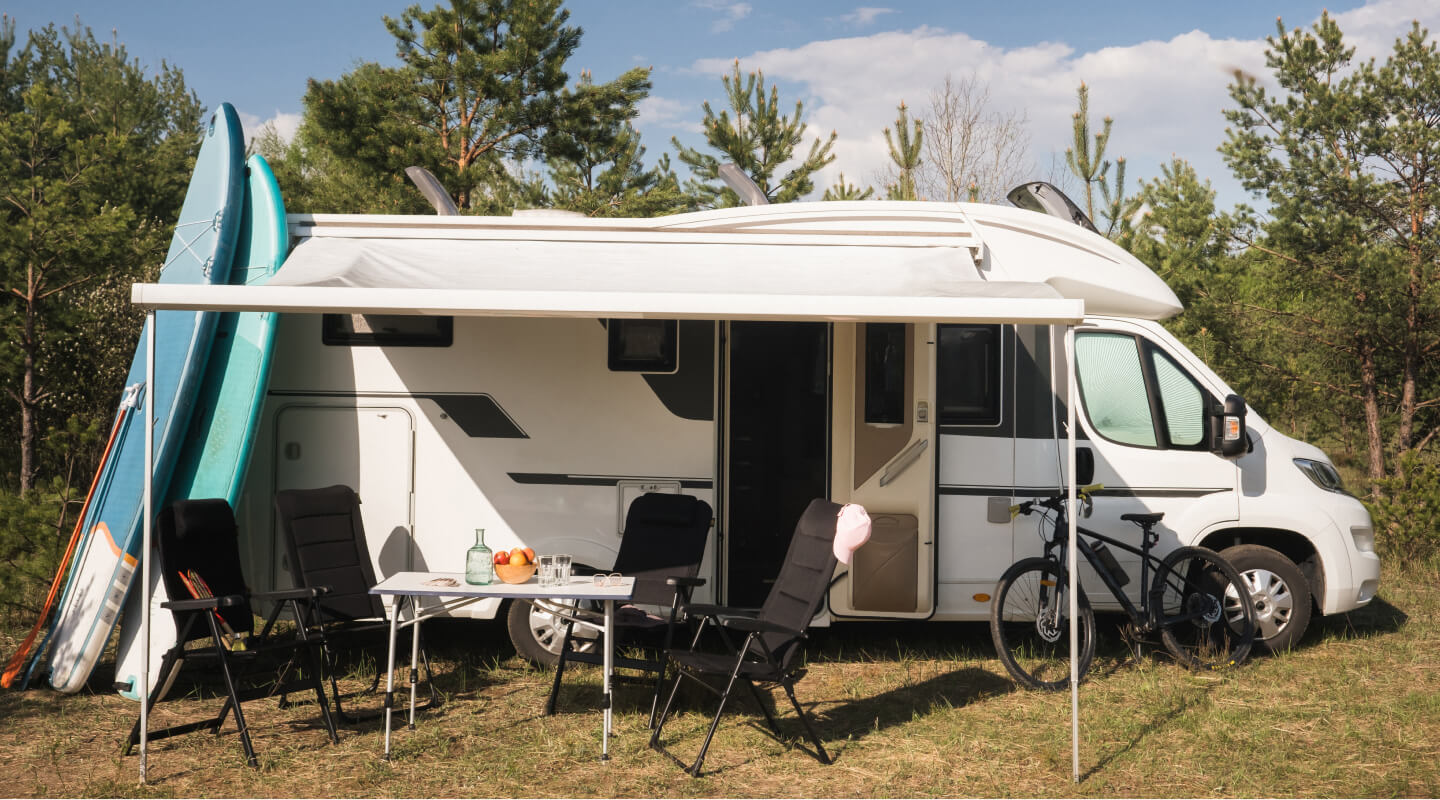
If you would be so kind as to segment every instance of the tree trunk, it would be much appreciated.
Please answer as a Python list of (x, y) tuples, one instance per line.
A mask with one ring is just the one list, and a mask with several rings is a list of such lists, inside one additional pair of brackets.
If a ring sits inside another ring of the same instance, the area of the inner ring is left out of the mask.
[(1383, 441), (1381, 433), (1379, 398), (1374, 348), (1367, 343), (1362, 343), (1360, 350), (1362, 397), (1365, 417), (1368, 452), (1368, 476), (1374, 483), (1385, 476)]
[(35, 317), (30, 306), (25, 313), (21, 346), (23, 353), (23, 374), (20, 398), (21, 416), (21, 429), (20, 442), (21, 456), (20, 479), (20, 494), (23, 498), (33, 487), (38, 466), (35, 458), (38, 422), (36, 416), (38, 403), (35, 370)]

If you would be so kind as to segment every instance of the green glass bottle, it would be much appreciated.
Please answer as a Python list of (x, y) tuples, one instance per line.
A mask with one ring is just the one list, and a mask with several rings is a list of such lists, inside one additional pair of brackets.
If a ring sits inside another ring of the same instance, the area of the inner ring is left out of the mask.
[(493, 582), (494, 578), (493, 553), (484, 543), (484, 528), (476, 528), (476, 544), (466, 552), (466, 582), (475, 585), (487, 585)]

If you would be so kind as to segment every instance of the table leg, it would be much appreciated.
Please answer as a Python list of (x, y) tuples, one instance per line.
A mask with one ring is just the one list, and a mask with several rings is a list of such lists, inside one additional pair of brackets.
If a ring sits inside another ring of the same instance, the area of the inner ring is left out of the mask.
[(603, 682), (603, 705), (602, 762), (607, 762), (610, 758), (608, 751), (608, 741), (612, 727), (612, 680), (614, 649), (614, 600), (606, 599), (603, 604), (604, 610), (604, 619)]
[(398, 628), (398, 620), (404, 604), (404, 598), (397, 597), (394, 609), (391, 614), (387, 657), (386, 688), (384, 703), (385, 731), (384, 750), (383, 760), (388, 761), (390, 757), (391, 720), (393, 707), (393, 676)]
[(414, 731), (415, 725), (417, 688), (418, 684), (418, 673), (417, 669), (420, 633), (421, 616), (419, 608), (419, 597), (412, 599), (413, 620), (412, 647), (409, 678), (410, 684), (409, 729)]

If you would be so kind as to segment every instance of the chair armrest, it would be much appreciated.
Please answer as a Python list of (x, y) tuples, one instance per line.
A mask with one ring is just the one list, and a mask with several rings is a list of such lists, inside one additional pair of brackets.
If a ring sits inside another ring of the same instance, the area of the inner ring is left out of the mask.
[(751, 633), (780, 633), (801, 638), (805, 638), (805, 632), (777, 624), (769, 621), (753, 618), (732, 617), (721, 619), (719, 624), (723, 627), (740, 632)]
[(326, 586), (319, 586), (315, 587), (298, 587), (289, 589), (252, 593), (251, 598), (255, 600), (272, 601), (279, 601), (313, 599), (330, 593), (332, 587)]
[(706, 583), (706, 579), (697, 577), (672, 576), (666, 579), (666, 584), (673, 587), (681, 587), (692, 588), (702, 586)]
[(244, 598), (240, 595), (228, 595), (219, 597), (185, 599), (165, 601), (161, 603), (162, 608), (174, 611), (187, 611), (210, 610), (235, 606), (243, 602)]
[(685, 614), (695, 616), (706, 616), (718, 618), (727, 617), (753, 617), (759, 614), (759, 609), (752, 609), (706, 604), (686, 604), (681, 609)]

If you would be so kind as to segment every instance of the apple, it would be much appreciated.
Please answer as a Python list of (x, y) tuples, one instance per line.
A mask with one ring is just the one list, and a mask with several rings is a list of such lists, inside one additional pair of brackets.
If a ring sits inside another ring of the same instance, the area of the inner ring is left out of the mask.
[(494, 563), (498, 565), (506, 565), (510, 563), (511, 559), (511, 554), (506, 551), (497, 551), (494, 556)]
[(525, 566), (531, 562), (522, 548), (516, 547), (509, 552), (509, 563), (518, 566)]
[(524, 547), (522, 551), (529, 563), (536, 563), (536, 556), (534, 550), (529, 547)]

